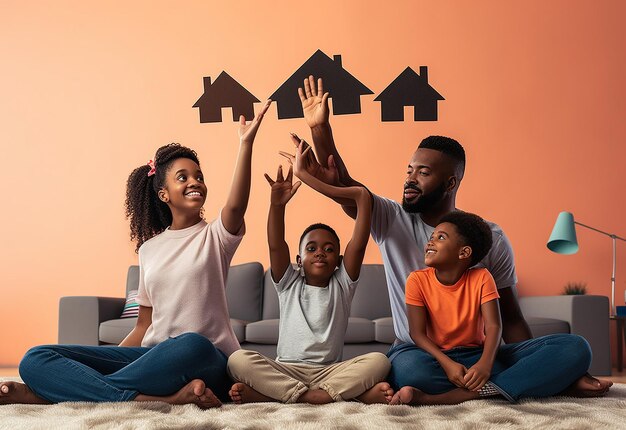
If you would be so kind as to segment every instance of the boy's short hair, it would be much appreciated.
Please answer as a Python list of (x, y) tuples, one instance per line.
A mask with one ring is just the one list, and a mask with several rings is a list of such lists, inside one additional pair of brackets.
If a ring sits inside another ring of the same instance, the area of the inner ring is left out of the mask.
[(439, 223), (450, 223), (456, 226), (457, 231), (464, 241), (464, 244), (472, 248), (472, 253), (470, 267), (481, 261), (488, 253), (492, 245), (493, 241), (491, 228), (480, 216), (467, 212), (456, 210), (445, 215), (440, 219)]
[(340, 240), (337, 234), (333, 228), (325, 224), (321, 223), (316, 223), (307, 227), (302, 234), (299, 241), (299, 248), (301, 247), (302, 243), (302, 242), (307, 234), (312, 231), (317, 229), (321, 229), (329, 231), (334, 237), (337, 241), (337, 246), (340, 247)]

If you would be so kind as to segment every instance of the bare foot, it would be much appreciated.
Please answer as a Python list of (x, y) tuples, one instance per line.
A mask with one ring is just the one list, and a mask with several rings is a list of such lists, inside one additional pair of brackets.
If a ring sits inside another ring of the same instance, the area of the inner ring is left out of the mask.
[(423, 404), (419, 401), (426, 394), (421, 391), (413, 387), (409, 386), (404, 386), (397, 391), (393, 396), (390, 402), (391, 405), (418, 405)]
[(32, 392), (29, 387), (22, 383), (10, 381), (7, 381), (0, 383), (0, 404), (49, 404), (51, 403), (39, 397)]
[(220, 407), (222, 404), (210, 389), (206, 388), (205, 382), (199, 379), (194, 379), (177, 392), (169, 396), (151, 396), (140, 394), (133, 400), (138, 401), (160, 401), (175, 405), (190, 404), (194, 404), (202, 409), (206, 409)]
[(260, 393), (244, 383), (235, 383), (231, 388), (229, 395), (233, 402), (237, 404), (251, 403), (258, 402), (273, 402), (277, 401), (277, 400), (264, 395)]
[(309, 389), (300, 396), (297, 401), (298, 403), (321, 404), (325, 404), (334, 402), (334, 399), (325, 391), (321, 389)]
[(400, 405), (404, 404), (409, 405), (452, 405), (479, 398), (478, 392), (468, 390), (461, 388), (457, 388), (442, 394), (427, 394), (411, 386), (406, 386), (401, 388), (392, 398), (390, 402), (391, 405)]
[(390, 385), (386, 382), (380, 382), (373, 387), (356, 398), (364, 404), (372, 404), (376, 403), (389, 404), (394, 394), (394, 392)]
[(564, 391), (562, 394), (575, 397), (600, 397), (606, 395), (612, 385), (612, 381), (598, 379), (586, 374), (580, 378)]

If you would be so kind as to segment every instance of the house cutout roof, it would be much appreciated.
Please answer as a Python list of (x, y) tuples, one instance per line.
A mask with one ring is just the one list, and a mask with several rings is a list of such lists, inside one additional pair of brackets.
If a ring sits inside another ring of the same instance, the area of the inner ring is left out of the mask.
[(332, 100), (334, 115), (361, 113), (360, 96), (366, 94), (373, 94), (373, 92), (342, 67), (341, 55), (334, 55), (333, 60), (319, 49), (269, 97), (277, 103), (278, 119), (297, 118), (303, 117), (303, 112), (297, 89), (303, 87), (304, 79), (311, 75), (323, 78), (324, 89), (329, 92)]
[(233, 114), (233, 121), (238, 121), (241, 114), (249, 121), (253, 119), (254, 115), (254, 109), (253, 104), (260, 101), (240, 84), (223, 70), (211, 85), (211, 77), (204, 77), (204, 93), (196, 102), (192, 107), (200, 109), (200, 123), (215, 122), (222, 122), (222, 117), (221, 108), (226, 107), (231, 107)]
[(412, 106), (415, 108), (414, 121), (437, 121), (437, 100), (445, 100), (428, 82), (428, 71), (426, 66), (421, 66), (419, 75), (412, 69), (408, 67), (375, 98), (374, 101), (380, 101), (382, 121), (404, 121), (404, 106)]

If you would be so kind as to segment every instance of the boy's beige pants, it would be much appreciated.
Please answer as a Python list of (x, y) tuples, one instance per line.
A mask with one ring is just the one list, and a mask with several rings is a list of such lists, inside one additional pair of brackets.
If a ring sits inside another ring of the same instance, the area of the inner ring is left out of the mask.
[(329, 365), (323, 366), (277, 362), (254, 351), (240, 349), (230, 356), (228, 362), (228, 370), (232, 378), (249, 386), (258, 392), (264, 395), (284, 403), (295, 403), (302, 394), (310, 389), (321, 389), (327, 392), (335, 401), (348, 400), (355, 398), (385, 379), (390, 369), (390, 362), (384, 354), (375, 352), (359, 356), (352, 359)]

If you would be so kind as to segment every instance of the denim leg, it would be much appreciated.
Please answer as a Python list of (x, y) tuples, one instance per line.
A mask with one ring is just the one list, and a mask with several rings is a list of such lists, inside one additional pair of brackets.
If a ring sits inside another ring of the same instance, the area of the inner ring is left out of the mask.
[(411, 386), (429, 394), (436, 394), (445, 393), (457, 387), (449, 381), (443, 369), (435, 358), (425, 351), (412, 344), (405, 343), (393, 347), (388, 351), (387, 355), (391, 363), (391, 369), (387, 380), (395, 391), (405, 386)]
[(108, 381), (105, 375), (123, 368), (148, 352), (151, 348), (131, 347), (118, 347), (71, 345), (45, 345), (32, 348), (26, 353), (19, 366), (19, 373), (24, 382), (36, 395), (54, 403), (69, 401), (123, 401), (133, 399), (137, 394), (137, 390), (119, 388)]
[(166, 396), (176, 392), (193, 379), (200, 379), (223, 401), (229, 401), (228, 391), (233, 383), (226, 373), (227, 359), (225, 354), (214, 346), (212, 342), (203, 336), (195, 333), (186, 333), (174, 338), (170, 338), (153, 347), (150, 351), (128, 365), (107, 376), (107, 381), (117, 387), (128, 390), (135, 390), (143, 394), (157, 396)]
[(506, 369), (496, 374), (492, 374), (491, 381), (506, 392), (515, 400), (524, 397), (547, 397), (560, 393), (587, 372), (591, 362), (591, 349), (587, 341), (582, 336), (567, 334), (553, 334), (518, 343), (503, 345), (499, 349), (496, 359)]

